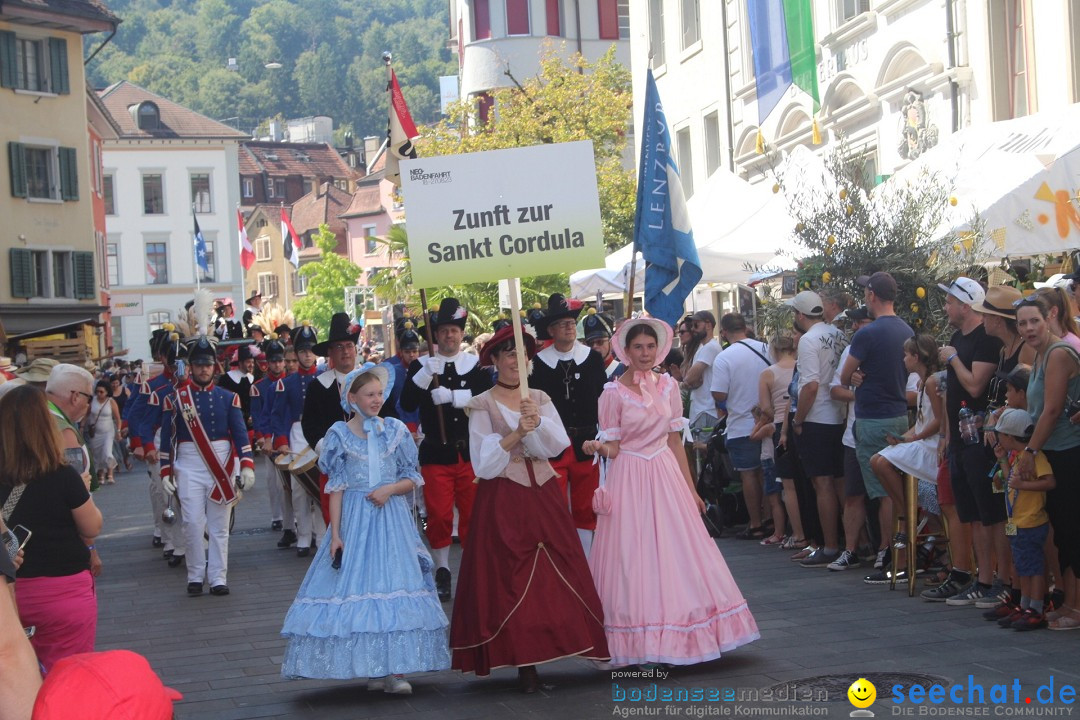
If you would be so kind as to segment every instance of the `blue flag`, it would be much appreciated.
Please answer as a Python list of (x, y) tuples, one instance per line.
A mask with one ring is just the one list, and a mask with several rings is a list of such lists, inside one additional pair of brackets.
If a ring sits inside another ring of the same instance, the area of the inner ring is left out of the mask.
[(786, 19), (782, 0), (747, 0), (748, 18), (756, 86), (757, 104), (760, 126), (780, 101), (793, 82), (791, 58), (787, 36)]
[(703, 275), (693, 236), (678, 169), (671, 154), (672, 140), (651, 69), (648, 70), (636, 204), (634, 241), (635, 250), (640, 251), (646, 263), (645, 280), (645, 309), (650, 315), (666, 322), (674, 327), (683, 312), (685, 300)]
[(200, 228), (193, 209), (194, 231), (194, 242), (195, 258), (198, 266), (204, 274), (209, 274), (209, 265), (206, 242)]

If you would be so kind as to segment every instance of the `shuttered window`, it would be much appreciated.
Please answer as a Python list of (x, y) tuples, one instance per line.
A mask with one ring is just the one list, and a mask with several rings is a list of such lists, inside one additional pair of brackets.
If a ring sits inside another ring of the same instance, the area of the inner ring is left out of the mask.
[(76, 160), (76, 150), (72, 148), (61, 147), (59, 150), (59, 164), (60, 174), (61, 196), (62, 200), (79, 200), (77, 165)]
[(96, 296), (94, 252), (72, 252), (74, 276), (74, 294), (76, 299), (90, 299)]
[(14, 142), (8, 142), (9, 180), (12, 197), (78, 201), (79, 197), (79, 188), (76, 149), (63, 147), (36, 147)]
[(9, 253), (11, 272), (11, 295), (16, 298), (28, 298), (36, 296), (36, 286), (32, 254), (30, 250), (18, 248), (11, 248)]
[(22, 143), (8, 142), (9, 175), (11, 192), (12, 196), (22, 198), (27, 197), (27, 183), (26, 166), (24, 148)]
[(49, 50), (50, 92), (69, 95), (70, 91), (66, 40), (62, 38), (49, 38), (48, 44)]
[(16, 88), (17, 74), (16, 38), (14, 33), (10, 31), (0, 31), (0, 87), (7, 88)]

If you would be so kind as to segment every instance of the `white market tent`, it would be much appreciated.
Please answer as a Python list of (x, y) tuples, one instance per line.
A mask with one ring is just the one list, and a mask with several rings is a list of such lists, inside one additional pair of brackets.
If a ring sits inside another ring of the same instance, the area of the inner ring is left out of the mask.
[(895, 174), (875, 192), (886, 192), (902, 183), (915, 182), (926, 173), (937, 173), (943, 182), (953, 185), (957, 205), (948, 209), (940, 233), (968, 231), (974, 214), (978, 213), (993, 241), (988, 249), (995, 257), (1062, 253), (1080, 247), (1080, 215), (1077, 194), (1080, 183), (1080, 106), (1079, 102), (1059, 110), (1043, 112), (1011, 120), (968, 127), (944, 139), (941, 143)]
[[(716, 283), (745, 284), (750, 280), (755, 268), (768, 268), (777, 271), (791, 267), (794, 261), (780, 253), (791, 247), (790, 240), (795, 221), (790, 217), (782, 194), (772, 192), (770, 184), (751, 185), (725, 169), (718, 169), (709, 180), (687, 203), (695, 240), (703, 270), (702, 284)], [(628, 245), (607, 256), (604, 268), (574, 272), (570, 278), (572, 297), (583, 299), (594, 297), (598, 293), (621, 293), (626, 291), (629, 276), (632, 246)], [(635, 292), (644, 290), (644, 263), (639, 252), (636, 267)]]

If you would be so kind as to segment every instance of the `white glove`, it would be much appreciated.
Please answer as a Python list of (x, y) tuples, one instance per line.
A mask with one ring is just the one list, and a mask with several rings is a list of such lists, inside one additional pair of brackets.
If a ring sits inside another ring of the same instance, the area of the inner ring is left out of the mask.
[(445, 387), (437, 387), (431, 390), (431, 395), (433, 403), (437, 405), (444, 405), (452, 402), (453, 394), (451, 390)]
[(240, 472), (237, 484), (238, 489), (242, 491), (247, 491), (253, 488), (255, 481), (255, 474), (253, 469), (249, 468), (243, 468)]
[(165, 475), (161, 477), (162, 486), (167, 495), (175, 494), (177, 489), (176, 480), (170, 475)]
[(452, 395), (452, 402), (454, 407), (460, 409), (464, 409), (472, 397), (471, 391), (467, 389), (457, 389), (451, 391)]
[(445, 369), (445, 360), (441, 355), (437, 354), (429, 357), (422, 361), (427, 371), (434, 375), (442, 374)]
[(412, 382), (420, 388), (424, 390), (427, 390), (431, 383), (433, 378), (433, 374), (423, 367), (413, 375)]

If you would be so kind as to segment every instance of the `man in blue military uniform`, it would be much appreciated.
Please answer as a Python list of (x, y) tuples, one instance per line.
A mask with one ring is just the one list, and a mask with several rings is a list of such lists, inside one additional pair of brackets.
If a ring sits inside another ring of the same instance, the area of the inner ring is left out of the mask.
[(413, 362), (419, 358), (420, 339), (415, 329), (411, 318), (405, 317), (395, 322), (395, 332), (397, 353), (383, 363), (394, 366), (394, 384), (389, 397), (380, 411), (381, 417), (393, 417), (404, 422), (413, 433), (417, 432), (420, 420), (419, 410), (405, 411), (400, 404), (401, 394), (405, 384), (407, 372)]
[[(152, 332), (150, 342), (151, 357), (154, 363), (162, 363), (161, 372), (140, 384), (138, 390), (125, 405), (125, 417), (130, 445), (136, 459), (146, 461), (149, 480), (148, 486), (155, 529), (153, 547), (163, 547), (164, 556), (174, 568), (181, 562), (174, 559), (178, 548), (181, 559), (185, 553), (182, 535), (177, 524), (169, 525), (162, 522), (162, 514), (167, 506), (167, 499), (161, 484), (160, 470), (155, 445), (156, 432), (160, 426), (160, 406), (154, 412), (149, 404), (152, 398), (160, 400), (162, 392), (172, 390), (174, 375), (172, 366), (164, 357), (170, 346), (176, 350), (178, 346), (172, 336), (174, 329), (170, 323)], [(144, 447), (144, 441), (148, 437), (150, 442), (148, 447)]]
[(152, 505), (155, 516), (155, 521), (161, 523), (161, 535), (164, 545), (164, 555), (170, 567), (178, 567), (184, 560), (186, 546), (182, 529), (182, 508), (174, 507), (174, 522), (170, 524), (161, 522), (162, 512), (168, 504), (167, 495), (162, 484), (158, 451), (165, 399), (173, 394), (176, 385), (184, 380), (183, 359), (186, 355), (186, 349), (172, 325), (166, 324), (166, 332), (158, 346), (158, 357), (164, 368), (159, 378), (165, 378), (165, 382), (156, 383), (145, 397), (145, 402), (130, 430), (142, 449), (151, 479), (151, 496), (153, 502), (156, 494), (160, 509)]
[[(189, 379), (180, 383), (173, 394), (165, 398), (160, 451), (162, 482), (166, 492), (177, 494), (184, 509), (183, 529), (187, 547), (191, 550), (187, 555), (188, 595), (202, 595), (204, 581), (209, 580), (211, 595), (229, 595), (227, 580), (229, 524), (232, 507), (238, 497), (236, 491), (250, 489), (254, 484), (253, 458), (239, 399), (235, 394), (215, 386), (216, 343), (204, 335), (188, 343)], [(209, 538), (209, 559), (201, 552), (204, 530)], [(234, 486), (234, 459), (239, 456), (240, 470)]]
[[(299, 364), (296, 372), (288, 375), (275, 386), (274, 416), (273, 427), (274, 437), (273, 448), (279, 452), (290, 452), (297, 457), (309, 447), (304, 435), (301, 420), (309, 387), (318, 374), (317, 362), (318, 358), (313, 349), (318, 342), (315, 330), (306, 322), (292, 331), (292, 343)], [(286, 549), (295, 541), (298, 557), (309, 557), (311, 550), (312, 535), (317, 532), (321, 536), (322, 514), (313, 503), (318, 500), (294, 477), (290, 497), (285, 498), (285, 515), (293, 514), (297, 529), (290, 539), (290, 528), (286, 525), (286, 532), (278, 546)]]
[(582, 322), (583, 338), (584, 343), (599, 354), (603, 361), (606, 375), (609, 380), (615, 380), (623, 374), (625, 367), (614, 355), (611, 340), (614, 330), (614, 321), (610, 316), (604, 313), (597, 313), (595, 308), (591, 308)]
[(251, 418), (255, 441), (260, 444), (264, 456), (270, 460), (267, 484), (272, 520), (271, 530), (286, 530), (286, 538), (291, 535), (291, 540), (286, 543), (285, 548), (295, 542), (294, 521), (290, 496), (288, 514), (285, 513), (284, 494), (291, 491), (291, 483), (287, 473), (283, 473), (272, 461), (276, 453), (273, 446), (274, 433), (273, 429), (277, 383), (285, 378), (285, 347), (277, 338), (276, 334), (271, 334), (271, 338), (263, 343), (262, 351), (267, 363), (266, 375), (251, 388)]

